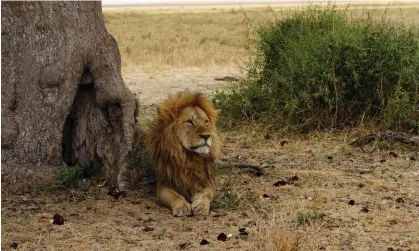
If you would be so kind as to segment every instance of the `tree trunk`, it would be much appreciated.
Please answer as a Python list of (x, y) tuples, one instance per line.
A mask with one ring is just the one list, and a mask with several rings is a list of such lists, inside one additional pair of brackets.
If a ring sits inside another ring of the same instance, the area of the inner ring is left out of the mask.
[(135, 103), (134, 97), (125, 85), (120, 73), (120, 56), (116, 41), (106, 30), (100, 1), (72, 2), (1, 2), (2, 41), (1, 106), (2, 187), (11, 190), (24, 190), (40, 183), (49, 182), (63, 167), (63, 162), (69, 165), (78, 164), (89, 167), (108, 179), (109, 183), (117, 185), (123, 190), (128, 184), (126, 173), (127, 158), (133, 143)]

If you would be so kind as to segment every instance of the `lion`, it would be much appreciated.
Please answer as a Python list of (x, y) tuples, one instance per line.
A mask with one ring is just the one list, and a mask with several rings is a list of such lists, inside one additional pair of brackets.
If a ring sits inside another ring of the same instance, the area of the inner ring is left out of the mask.
[(157, 107), (157, 115), (146, 133), (146, 149), (157, 180), (157, 198), (159, 203), (171, 209), (174, 216), (201, 215), (209, 215), (210, 205), (214, 195), (214, 190), (218, 183), (219, 176), (215, 162), (220, 153), (220, 142), (216, 130), (215, 122), (220, 111), (215, 108), (213, 104), (200, 93), (187, 90), (167, 98), (162, 104)]

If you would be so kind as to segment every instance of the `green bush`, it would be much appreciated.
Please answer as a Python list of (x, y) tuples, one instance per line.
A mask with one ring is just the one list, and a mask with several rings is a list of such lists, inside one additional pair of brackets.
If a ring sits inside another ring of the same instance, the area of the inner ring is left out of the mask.
[(63, 168), (56, 181), (56, 185), (59, 186), (63, 186), (69, 188), (79, 188), (83, 187), (84, 183), (85, 175), (86, 168), (80, 165), (76, 164), (71, 166), (66, 166)]
[(241, 122), (261, 122), (304, 130), (352, 127), (364, 122), (376, 121), (389, 128), (417, 130), (419, 119), (419, 41), (418, 30), (414, 28), (407, 28), (402, 25), (391, 25), (384, 17), (379, 21), (375, 21), (367, 15), (351, 21), (343, 11), (337, 11), (334, 6), (322, 7), (310, 6), (301, 11), (295, 11), (288, 17), (274, 22), (257, 30), (256, 57), (248, 67), (246, 77), (235, 83), (225, 91), (216, 93), (214, 101), (223, 111), (220, 121), (222, 126), (229, 127)]

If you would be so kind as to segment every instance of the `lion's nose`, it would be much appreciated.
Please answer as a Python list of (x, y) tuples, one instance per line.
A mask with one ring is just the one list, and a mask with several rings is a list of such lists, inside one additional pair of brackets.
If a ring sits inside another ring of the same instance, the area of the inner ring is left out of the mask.
[(210, 134), (200, 134), (199, 136), (205, 140), (209, 139), (211, 136)]

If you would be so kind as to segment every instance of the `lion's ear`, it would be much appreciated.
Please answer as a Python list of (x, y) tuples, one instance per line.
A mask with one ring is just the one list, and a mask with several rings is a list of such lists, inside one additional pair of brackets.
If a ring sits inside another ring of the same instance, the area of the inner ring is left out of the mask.
[(166, 121), (173, 121), (175, 120), (175, 116), (174, 114), (163, 107), (159, 106), (157, 109), (157, 113), (161, 120)]

